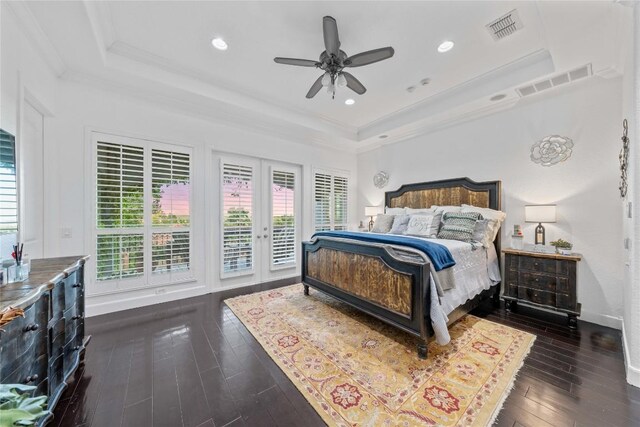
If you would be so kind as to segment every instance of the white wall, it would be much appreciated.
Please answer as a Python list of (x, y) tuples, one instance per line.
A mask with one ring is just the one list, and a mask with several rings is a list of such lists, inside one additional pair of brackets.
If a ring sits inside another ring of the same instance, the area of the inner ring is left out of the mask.
[[(625, 237), (631, 245), (620, 264), (624, 274), (623, 301), (623, 338), (628, 381), (634, 385), (640, 387), (640, 214), (637, 207), (640, 202), (640, 173), (637, 169), (640, 165), (640, 150), (638, 150), (638, 141), (640, 141), (640, 8), (635, 4), (633, 20), (629, 23), (629, 38), (630, 42), (626, 50), (625, 74), (623, 80), (623, 116), (629, 121), (629, 133), (630, 143), (628, 193), (627, 198), (622, 203), (622, 214)], [(633, 208), (632, 217), (628, 217), (627, 203), (632, 203)]]
[[(0, 128), (16, 136), (16, 140), (18, 163), (18, 173), (22, 171), (20, 158), (21, 148), (22, 120), (25, 100), (29, 101), (39, 112), (48, 117), (55, 108), (56, 83), (57, 79), (54, 73), (31, 43), (27, 36), (21, 31), (19, 21), (10, 6), (5, 2), (0, 2), (0, 50), (1, 54), (0, 67)], [(0, 258), (9, 258), (12, 246), (18, 237), (15, 235), (0, 236)], [(21, 188), (22, 196), (20, 201), (24, 200), (24, 192), (29, 190)], [(44, 199), (45, 204), (48, 200), (48, 196), (40, 194)], [(46, 155), (48, 147), (44, 147)], [(30, 249), (26, 248), (25, 253)]]
[[(357, 181), (355, 155), (308, 144), (286, 141), (229, 127), (198, 117), (192, 117), (168, 105), (155, 103), (103, 88), (64, 81), (59, 81), (56, 116), (47, 123), (45, 134), (47, 142), (57, 147), (57, 151), (46, 160), (54, 165), (45, 190), (58, 196), (49, 208), (45, 228), (54, 231), (51, 244), (55, 255), (94, 254), (87, 235), (91, 229), (90, 207), (86, 196), (87, 184), (92, 178), (92, 167), (87, 163), (91, 130), (192, 146), (194, 150), (193, 163), (194, 171), (193, 192), (194, 263), (198, 280), (194, 283), (168, 286), (159, 296), (154, 289), (133, 291), (123, 294), (88, 296), (88, 315), (206, 293), (220, 288), (219, 271), (214, 271), (213, 246), (212, 229), (218, 222), (219, 203), (212, 188), (214, 178), (213, 151), (220, 151), (246, 155), (302, 165), (303, 171), (303, 238), (308, 238), (312, 232), (312, 208), (311, 170), (315, 167), (336, 169), (348, 172), (351, 177), (351, 193), (354, 207)], [(71, 238), (61, 238), (63, 228), (71, 230)], [(351, 209), (352, 223), (356, 220), (355, 209)], [(89, 292), (98, 290), (98, 285), (92, 286), (90, 282)]]
[[(578, 280), (578, 299), (582, 304), (582, 319), (619, 328), (622, 311), (622, 270), (619, 265), (623, 255), (623, 243), (618, 191), (618, 157), (621, 116), (621, 79), (608, 80), (594, 79), (550, 94), (543, 98), (537, 97), (512, 109), (405, 141), (386, 146), (358, 155), (359, 213), (364, 213), (364, 206), (381, 204), (384, 200), (384, 190), (394, 190), (402, 184), (467, 176), (475, 181), (502, 180), (504, 209), (508, 215), (502, 231), (503, 246), (508, 247), (514, 223), (524, 225), (525, 242), (533, 243), (533, 230), (536, 224), (525, 224), (524, 219), (524, 205), (553, 203), (558, 205), (558, 223), (545, 225), (547, 242), (561, 237), (574, 243), (574, 250), (583, 254), (585, 258), (579, 263)], [(529, 161), (530, 147), (536, 141), (552, 133), (572, 138), (575, 144), (572, 157), (568, 161), (552, 167), (543, 167)], [(372, 177), (379, 169), (390, 173), (390, 183), (382, 191), (374, 187)]]

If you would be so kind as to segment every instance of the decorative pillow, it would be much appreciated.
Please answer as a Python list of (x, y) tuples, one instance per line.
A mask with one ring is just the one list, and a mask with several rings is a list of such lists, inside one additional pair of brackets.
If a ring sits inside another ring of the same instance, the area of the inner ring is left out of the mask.
[(437, 235), (440, 227), (441, 213), (436, 214), (421, 214), (411, 215), (405, 234), (423, 237), (435, 238)]
[(486, 249), (492, 244), (493, 240), (492, 238), (493, 234), (493, 222), (487, 219), (483, 219), (476, 222), (472, 239), (482, 244)]
[(491, 233), (487, 238), (489, 242), (493, 242), (495, 239), (499, 231), (502, 224), (506, 217), (506, 213), (496, 210), (488, 208), (482, 208), (464, 204), (462, 206), (462, 212), (477, 212), (481, 213), (483, 218), (489, 220), (490, 223), (489, 226)]
[(405, 210), (405, 208), (393, 208), (385, 207), (385, 214), (390, 215), (401, 215), (406, 213)]
[(477, 212), (469, 212), (465, 213), (461, 212), (448, 212), (443, 215), (443, 223), (437, 237), (441, 239), (460, 240), (458, 241), (469, 242), (473, 241), (473, 236), (476, 224), (477, 221), (483, 219), (481, 214)]
[(378, 214), (376, 218), (371, 232), (380, 233), (387, 233), (390, 231), (394, 221), (394, 215)]
[(393, 225), (389, 233), (392, 234), (404, 234), (407, 230), (409, 221), (411, 216), (409, 215), (396, 215), (394, 219)]

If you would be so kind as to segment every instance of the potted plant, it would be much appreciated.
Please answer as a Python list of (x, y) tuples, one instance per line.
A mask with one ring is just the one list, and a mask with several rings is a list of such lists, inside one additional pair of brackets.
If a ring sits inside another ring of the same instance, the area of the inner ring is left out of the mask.
[(31, 397), (31, 393), (37, 387), (20, 384), (0, 384), (0, 427), (29, 426), (34, 425), (37, 420), (42, 417), (51, 414), (46, 408), (47, 404), (47, 395)]
[(562, 239), (558, 239), (558, 240), (550, 242), (550, 245), (554, 246), (556, 250), (556, 253), (567, 255), (571, 254), (571, 252), (573, 245), (569, 242), (566, 241)]

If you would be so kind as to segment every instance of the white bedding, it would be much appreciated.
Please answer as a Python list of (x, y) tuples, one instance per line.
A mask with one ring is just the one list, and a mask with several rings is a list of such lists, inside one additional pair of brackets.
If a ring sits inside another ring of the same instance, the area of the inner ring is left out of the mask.
[[(447, 316), (458, 307), (476, 296), (483, 291), (500, 282), (500, 271), (497, 254), (493, 244), (487, 249), (480, 245), (474, 245), (456, 240), (423, 238), (424, 239), (447, 247), (456, 263), (454, 266), (437, 272), (432, 268), (431, 277), (431, 304), (430, 315), (435, 334), (436, 340), (439, 344), (444, 345), (450, 341), (447, 324), (448, 320)], [(416, 238), (420, 237), (410, 236)]]

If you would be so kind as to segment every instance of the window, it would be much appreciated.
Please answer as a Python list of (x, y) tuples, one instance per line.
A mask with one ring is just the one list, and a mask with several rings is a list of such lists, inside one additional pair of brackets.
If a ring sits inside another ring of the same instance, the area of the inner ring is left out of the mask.
[(15, 140), (12, 135), (0, 129), (0, 229), (0, 235), (4, 234), (17, 232), (18, 227), (17, 208), (16, 166), (15, 151)]
[(295, 173), (292, 171), (285, 171), (272, 169), (271, 173), (272, 223), (271, 256), (271, 261), (272, 267), (283, 267), (295, 264), (297, 248), (296, 243), (295, 193)]
[(248, 273), (253, 271), (254, 264), (253, 229), (253, 170), (251, 166), (228, 163), (222, 163), (222, 171), (223, 243), (223, 275)]
[(128, 139), (122, 144), (123, 138), (109, 137), (97, 141), (96, 148), (96, 277), (99, 282), (134, 279), (145, 284), (169, 283), (177, 280), (191, 269), (191, 237), (190, 186), (191, 176), (190, 152), (186, 149), (147, 141)]
[(348, 216), (347, 212), (348, 200), (348, 179), (347, 177), (326, 172), (314, 172), (314, 227), (315, 231), (337, 230), (346, 230), (348, 225)]

